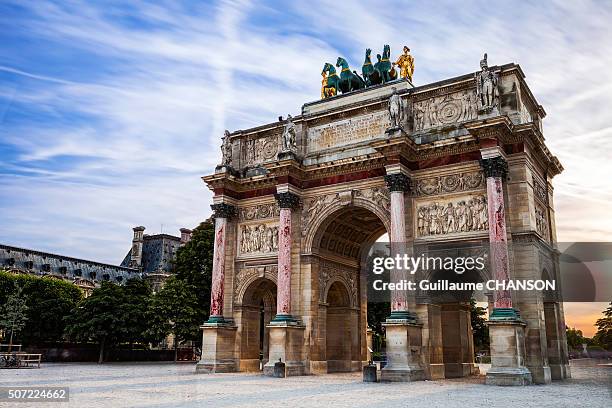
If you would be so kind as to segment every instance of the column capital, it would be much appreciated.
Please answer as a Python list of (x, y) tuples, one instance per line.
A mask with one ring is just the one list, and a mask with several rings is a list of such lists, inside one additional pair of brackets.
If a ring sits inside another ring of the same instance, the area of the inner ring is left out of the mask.
[(384, 176), (385, 181), (388, 189), (392, 192), (406, 192), (410, 190), (410, 178), (406, 174), (400, 173), (395, 173), (393, 174), (388, 174)]
[(216, 204), (211, 204), (211, 208), (213, 211), (213, 218), (224, 218), (228, 219), (233, 217), (237, 213), (236, 208), (232, 205), (224, 203), (220, 203)]
[(507, 162), (504, 157), (500, 156), (493, 157), (485, 158), (480, 159), (480, 165), (484, 171), (485, 177), (499, 177), (503, 179), (507, 179), (508, 170), (508, 166)]
[(300, 200), (299, 196), (294, 193), (290, 192), (281, 192), (279, 193), (275, 193), (274, 196), (278, 203), (280, 208), (287, 208), (291, 209), (296, 208), (299, 204)]

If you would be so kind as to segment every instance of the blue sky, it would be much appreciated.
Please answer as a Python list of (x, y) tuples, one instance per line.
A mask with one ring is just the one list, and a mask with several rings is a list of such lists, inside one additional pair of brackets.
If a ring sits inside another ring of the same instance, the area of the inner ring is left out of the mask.
[(237, 130), (273, 121), (280, 115), (299, 114), (302, 103), (318, 99), (322, 64), (343, 55), (355, 70), (360, 68), (366, 46), (377, 52), (388, 42), (394, 56), (404, 44), (409, 45), (416, 60), (415, 81), (417, 85), (475, 71), (484, 51), (489, 54), (489, 64), (520, 63), (535, 96), (549, 114), (544, 123), (547, 143), (567, 169), (554, 181), (559, 240), (608, 240), (612, 225), (610, 214), (612, 126), (608, 115), (612, 100), (612, 3), (580, 1), (540, 2), (383, 2), (291, 2), (183, 2), (1, 1), (0, 11), (0, 242), (117, 264), (129, 248), (132, 225), (146, 225), (148, 233), (165, 232), (176, 234), (181, 226), (193, 227), (210, 215), (211, 196), (199, 177), (212, 171), (220, 159), (219, 143), (224, 129)]

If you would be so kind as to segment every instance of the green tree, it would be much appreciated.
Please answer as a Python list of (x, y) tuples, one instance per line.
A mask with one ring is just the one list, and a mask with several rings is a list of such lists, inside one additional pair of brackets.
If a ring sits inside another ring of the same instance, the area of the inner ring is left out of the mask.
[(122, 287), (110, 282), (102, 282), (101, 286), (93, 290), (91, 296), (82, 300), (67, 320), (66, 333), (72, 338), (83, 341), (93, 341), (99, 344), (99, 363), (103, 363), (105, 348), (118, 343), (129, 335), (125, 325), (128, 320), (124, 314), (125, 310), (125, 291)]
[(198, 310), (199, 306), (194, 287), (189, 285), (185, 281), (172, 276), (166, 282), (162, 289), (153, 296), (150, 312), (150, 317), (149, 322), (150, 326), (149, 331), (150, 336), (159, 340), (171, 333), (174, 335), (174, 345), (175, 355), (174, 360), (177, 361), (178, 347), (179, 343), (186, 340), (193, 340), (199, 337), (199, 327), (202, 322), (201, 318), (201, 314)]
[(488, 326), (486, 324), (486, 309), (477, 305), (475, 299), (470, 299), (470, 308), (471, 324), (473, 332), (474, 346), (475, 351), (486, 349), (490, 348), (490, 343)]
[(568, 346), (572, 349), (578, 350), (582, 350), (582, 344), (587, 343), (588, 338), (587, 340), (583, 335), (582, 331), (577, 329), (573, 328), (566, 327), (566, 337)]
[[(201, 323), (207, 320), (210, 308), (210, 298), (212, 269), (214, 246), (214, 223), (206, 220), (193, 230), (192, 237), (188, 243), (177, 251), (175, 262), (175, 274), (176, 278), (183, 281), (189, 286), (193, 288), (197, 301), (198, 307), (196, 311), (198, 315), (199, 322)], [(198, 337), (196, 341), (202, 340)]]
[(9, 345), (8, 350), (10, 352), (12, 348), (13, 341), (15, 334), (20, 332), (26, 325), (27, 319), (27, 312), (28, 308), (26, 304), (26, 300), (22, 294), (22, 286), (16, 286), (12, 293), (8, 297), (5, 303), (0, 308), (0, 327), (7, 331), (10, 331)]
[(612, 350), (612, 303), (611, 301), (606, 310), (603, 311), (603, 317), (597, 320), (595, 325), (598, 329), (594, 337), (594, 342), (607, 350)]
[(9, 296), (18, 285), (23, 289), (22, 294), (27, 306), (27, 320), (25, 328), (21, 332), (20, 337), (22, 344), (39, 344), (45, 342), (56, 342), (62, 340), (65, 326), (64, 317), (70, 314), (82, 298), (82, 291), (75, 284), (51, 277), (41, 277), (29, 275), (18, 275), (0, 271), (0, 304), (4, 304)]
[(152, 291), (150, 285), (145, 280), (139, 279), (129, 279), (122, 288), (124, 292), (124, 301), (120, 306), (123, 319), (122, 323), (125, 329), (122, 340), (131, 344), (136, 343), (148, 343), (149, 341), (147, 334), (149, 327), (149, 311), (152, 298)]

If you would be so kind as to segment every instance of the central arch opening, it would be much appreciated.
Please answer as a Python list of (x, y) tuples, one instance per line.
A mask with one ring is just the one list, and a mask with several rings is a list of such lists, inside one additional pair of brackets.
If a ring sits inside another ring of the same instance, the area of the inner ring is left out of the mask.
[[(367, 336), (368, 318), (367, 281), (362, 271), (362, 267), (373, 244), (387, 232), (386, 223), (375, 212), (376, 210), (354, 205), (350, 205), (337, 210), (326, 217), (319, 226), (313, 240), (312, 253), (317, 260), (319, 288), (319, 302), (317, 323), (319, 335), (313, 355), (318, 355), (324, 372), (344, 372), (361, 370), (363, 362), (368, 360), (368, 340)], [(380, 207), (381, 213), (386, 210)]]

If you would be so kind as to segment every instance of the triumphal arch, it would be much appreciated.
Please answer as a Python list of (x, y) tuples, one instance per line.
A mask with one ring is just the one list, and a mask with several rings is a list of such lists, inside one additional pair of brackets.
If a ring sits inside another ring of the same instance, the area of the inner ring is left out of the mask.
[[(545, 112), (532, 93), (518, 64), (490, 66), (484, 58), (479, 71), (417, 87), (411, 84), (413, 67), (399, 79), (381, 77), (381, 83), (358, 86), (334, 81), (333, 65), (326, 63), (321, 100), (304, 104), (300, 114), (250, 129), (224, 133), (222, 148), (224, 161), (204, 181), (214, 193), (215, 243), (210, 320), (203, 325), (203, 354), (196, 370), (203, 372), (258, 371), (262, 357), (264, 374), (271, 374), (277, 361), (286, 363), (286, 376), (360, 370), (367, 361), (367, 285), (360, 271), (363, 255), (381, 235), (388, 233), (391, 242), (409, 251), (479, 245), (489, 249), (488, 265), (481, 279), (536, 279), (558, 277), (552, 180), (563, 168), (545, 145), (541, 127)], [(468, 303), (399, 293), (391, 296), (391, 312), (385, 323), (388, 363), (380, 375), (389, 382), (466, 376), (476, 372)], [(490, 293), (489, 322), (492, 366), (486, 377), (489, 384), (546, 383), (569, 376), (562, 304), (556, 291), (515, 292), (501, 289)], [(405, 47), (403, 61), (413, 62)]]

